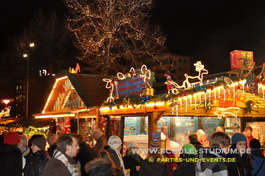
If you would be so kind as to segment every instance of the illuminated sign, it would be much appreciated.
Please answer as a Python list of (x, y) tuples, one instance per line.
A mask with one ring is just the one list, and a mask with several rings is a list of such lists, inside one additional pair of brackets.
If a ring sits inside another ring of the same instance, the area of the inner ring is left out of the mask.
[(249, 100), (245, 95), (239, 94), (231, 94), (227, 95), (221, 95), (218, 97), (216, 97), (216, 105), (220, 107), (243, 107), (247, 106), (244, 104)]
[(123, 80), (118, 81), (116, 88), (114, 92), (114, 96), (117, 97), (124, 97), (129, 96), (140, 95), (142, 93), (142, 89), (145, 88), (146, 88), (145, 78), (142, 76), (137, 76), (135, 77), (134, 77)]

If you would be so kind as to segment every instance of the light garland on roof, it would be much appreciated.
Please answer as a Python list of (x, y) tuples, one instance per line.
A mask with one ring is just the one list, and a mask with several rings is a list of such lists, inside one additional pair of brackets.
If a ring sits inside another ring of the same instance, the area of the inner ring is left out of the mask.
[(50, 93), (45, 105), (43, 110), (42, 113), (45, 113), (46, 109), (47, 109), (48, 105), (50, 102), (51, 98), (52, 98), (54, 93), (54, 89), (56, 88), (59, 81), (62, 80), (69, 78), (67, 77), (69, 76), (65, 76), (63, 77), (57, 78), (53, 86), (51, 93)]
[(52, 114), (50, 115), (41, 115), (35, 116), (36, 119), (45, 118), (50, 118), (65, 117), (75, 117), (75, 114), (60, 114), (56, 115)]

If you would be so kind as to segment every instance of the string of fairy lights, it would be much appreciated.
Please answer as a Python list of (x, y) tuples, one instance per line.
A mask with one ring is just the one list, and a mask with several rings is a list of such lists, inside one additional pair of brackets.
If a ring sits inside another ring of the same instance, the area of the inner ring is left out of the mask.
[[(157, 45), (162, 46), (164, 37), (154, 35), (154, 37), (149, 37), (153, 42), (147, 42), (144, 40), (148, 38), (147, 29), (148, 21), (146, 19), (152, 7), (153, 0), (131, 0), (125, 1), (103, 0), (92, 2), (83, 2), (68, 0), (66, 4), (69, 10), (70, 14), (67, 20), (68, 22), (67, 26), (69, 30), (74, 35), (77, 48), (79, 48), (81, 56), (79, 58), (80, 60), (84, 60), (95, 68), (99, 68), (97, 63), (101, 62), (103, 63), (98, 65), (111, 64), (108, 68), (121, 64), (116, 59), (120, 57), (133, 63), (133, 60), (137, 58), (143, 54), (142, 50), (146, 50), (150, 49), (157, 50), (151, 45), (155, 42)], [(103, 58), (107, 58), (101, 61), (88, 56), (95, 56)], [(131, 50), (132, 53), (128, 52)], [(106, 61), (106, 59), (110, 60)]]

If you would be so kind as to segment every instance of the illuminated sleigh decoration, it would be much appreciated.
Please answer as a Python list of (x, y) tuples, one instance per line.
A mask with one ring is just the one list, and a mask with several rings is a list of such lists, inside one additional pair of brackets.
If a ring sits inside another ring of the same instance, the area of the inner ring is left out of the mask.
[[(129, 73), (125, 74), (118, 72), (116, 76), (117, 78), (117, 80), (113, 80), (108, 78), (104, 78), (103, 81), (106, 82), (106, 88), (110, 90), (110, 92), (109, 96), (106, 101), (108, 103), (113, 103), (115, 99), (119, 98), (117, 87), (118, 83), (119, 80), (123, 80), (130, 77), (139, 76), (144, 78), (144, 82), (151, 88), (151, 86), (148, 82), (151, 78), (151, 72), (147, 67), (146, 65), (142, 65), (141, 69), (140, 70), (140, 75), (137, 75), (138, 72), (132, 67), (130, 68)], [(116, 94), (117, 94), (114, 98), (114, 91), (116, 88)]]
[[(186, 74), (184, 74), (185, 78), (186, 78), (181, 86), (171, 79), (170, 75), (166, 74), (167, 82), (164, 83), (167, 84), (168, 94), (177, 94), (179, 93), (178, 89), (185, 89), (185, 90), (193, 88), (198, 84), (201, 86), (203, 85), (203, 75), (208, 74), (208, 70), (205, 69), (201, 62), (202, 61), (198, 61), (194, 64), (195, 68), (195, 69), (198, 73), (198, 75), (196, 76), (190, 76)], [(199, 81), (195, 82), (190, 83), (189, 80), (193, 80), (195, 79)]]

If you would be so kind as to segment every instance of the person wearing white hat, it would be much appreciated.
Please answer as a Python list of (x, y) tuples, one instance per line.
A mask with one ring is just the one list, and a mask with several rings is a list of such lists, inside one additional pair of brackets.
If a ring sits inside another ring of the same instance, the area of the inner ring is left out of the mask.
[(123, 160), (122, 161), (122, 156), (120, 152), (122, 143), (121, 139), (118, 136), (114, 135), (110, 137), (108, 141), (108, 147), (107, 145), (106, 150), (109, 154), (111, 158), (116, 166), (116, 167), (120, 169), (123, 175), (126, 175), (126, 173)]
[(140, 165), (143, 159), (142, 159), (140, 155), (137, 154), (138, 145), (137, 143), (133, 141), (134, 142), (130, 142), (126, 145), (127, 151), (126, 149), (126, 154), (123, 158), (124, 164), (126, 169), (130, 169), (130, 175), (135, 176), (139, 176), (140, 170)]

